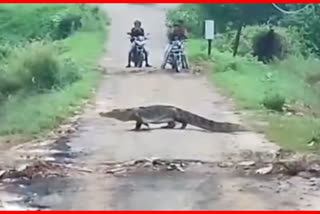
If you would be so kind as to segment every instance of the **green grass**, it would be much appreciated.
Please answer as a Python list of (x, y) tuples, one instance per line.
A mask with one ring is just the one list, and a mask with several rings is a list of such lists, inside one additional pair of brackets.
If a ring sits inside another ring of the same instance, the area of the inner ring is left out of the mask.
[(53, 128), (60, 124), (65, 118), (71, 115), (78, 106), (83, 104), (82, 100), (90, 97), (92, 89), (96, 86), (101, 75), (97, 72), (90, 71), (90, 69), (97, 61), (103, 52), (103, 44), (105, 40), (105, 32), (101, 31), (102, 32), (80, 32), (66, 40), (66, 45), (71, 49), (63, 54), (73, 57), (80, 64), (85, 65), (87, 69), (81, 80), (62, 90), (58, 91), (54, 91), (51, 93), (30, 95), (28, 94), (17, 94), (8, 102), (3, 105), (0, 111), (0, 134), (3, 135), (13, 134), (34, 135)]
[(188, 49), (191, 60), (208, 60), (213, 62), (214, 68), (212, 74), (212, 81), (218, 87), (224, 89), (226, 94), (233, 97), (239, 108), (255, 112), (255, 119), (267, 121), (269, 125), (263, 129), (269, 139), (278, 143), (283, 147), (301, 151), (309, 150), (310, 148), (305, 143), (320, 131), (319, 120), (307, 115), (302, 117), (296, 116), (287, 116), (277, 113), (273, 113), (263, 107), (262, 102), (266, 96), (271, 95), (278, 94), (285, 97), (287, 103), (291, 104), (299, 102), (309, 105), (315, 112), (319, 112), (320, 106), (320, 95), (316, 88), (307, 84), (306, 79), (308, 76), (319, 72), (320, 61), (314, 58), (306, 59), (295, 57), (291, 57), (284, 61), (266, 65), (256, 61), (254, 58), (241, 57), (233, 58), (230, 52), (220, 53), (222, 52), (214, 51), (212, 58), (207, 58), (205, 49), (206, 45), (205, 41), (195, 40), (191, 40), (188, 45)]
[(28, 136), (37, 135), (44, 131), (52, 129), (59, 125), (65, 118), (73, 114), (75, 110), (82, 106), (83, 100), (90, 97), (92, 88), (94, 87), (98, 79), (98, 73), (88, 73), (83, 80), (76, 82), (71, 86), (63, 90), (50, 93), (30, 95), (21, 94), (13, 96), (13, 98), (2, 106), (0, 113), (1, 117), (1, 122), (0, 131), (1, 135), (11, 135), (20, 134)]
[(309, 117), (290, 116), (290, 117), (282, 115), (272, 114), (268, 115), (264, 114), (264, 116), (260, 115), (259, 119), (262, 120), (268, 121), (269, 125), (264, 129), (267, 137), (271, 140), (278, 143), (284, 148), (302, 152), (307, 151), (313, 151), (319, 149), (316, 147), (309, 147), (306, 143), (314, 136), (318, 135), (320, 127), (319, 124), (319, 120)]
[(97, 61), (97, 60), (102, 54), (104, 50), (104, 42), (106, 38), (106, 32), (102, 31), (97, 31), (93, 32), (81, 32), (76, 34), (72, 37), (67, 38), (64, 42), (65, 46), (69, 51), (65, 53), (66, 56), (70, 56), (78, 62), (83, 66), (93, 66)]
[[(100, 73), (96, 72), (92, 69), (97, 63), (104, 52), (104, 46), (107, 36), (107, 29), (105, 25), (107, 17), (104, 17), (102, 22), (99, 26), (95, 23), (96, 27), (88, 29), (84, 28), (66, 39), (58, 42), (59, 46), (63, 46), (66, 51), (61, 55), (62, 58), (67, 57), (71, 57), (78, 65), (82, 67), (82, 78), (78, 81), (60, 90), (52, 90), (51, 92), (39, 93), (26, 90), (22, 90), (18, 93), (12, 95), (10, 99), (0, 104), (0, 135), (8, 136), (13, 135), (31, 136), (43, 134), (56, 127), (69, 116), (71, 116), (77, 110), (83, 106), (83, 101), (92, 95), (92, 89), (94, 89), (100, 79)], [(40, 7), (57, 7), (44, 4)], [(18, 8), (11, 5), (4, 6), (8, 7)], [(29, 9), (21, 7), (25, 10)]]
[(0, 29), (1, 33), (0, 38), (0, 42), (6, 42), (15, 43), (19, 41), (25, 40), (29, 38), (43, 37), (52, 30), (50, 24), (52, 17), (60, 11), (65, 10), (72, 7), (61, 4), (50, 4), (52, 5), (44, 4), (0, 4)]

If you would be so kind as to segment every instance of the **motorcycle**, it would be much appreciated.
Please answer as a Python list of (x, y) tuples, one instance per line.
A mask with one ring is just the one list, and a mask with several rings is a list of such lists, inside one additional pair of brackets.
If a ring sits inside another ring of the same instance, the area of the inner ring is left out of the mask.
[(184, 53), (184, 41), (182, 40), (180, 40), (176, 37), (172, 42), (172, 46), (171, 50), (169, 54), (168, 62), (171, 66), (177, 73), (180, 73), (182, 69), (188, 69), (189, 66), (188, 65), (185, 54)]
[[(132, 52), (130, 57), (130, 61), (133, 62), (135, 67), (137, 67), (141, 68), (146, 58), (144, 50), (144, 47), (146, 43), (147, 38), (144, 36), (137, 36), (139, 37), (135, 37), (131, 38), (133, 39), (134, 48)], [(131, 36), (131, 34), (129, 33), (127, 34)]]

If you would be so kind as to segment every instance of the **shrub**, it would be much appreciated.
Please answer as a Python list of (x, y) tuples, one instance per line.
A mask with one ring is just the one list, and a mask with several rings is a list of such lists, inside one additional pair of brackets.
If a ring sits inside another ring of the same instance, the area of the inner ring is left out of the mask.
[(203, 32), (203, 22), (204, 18), (201, 14), (199, 6), (196, 4), (183, 4), (178, 7), (178, 8), (170, 10), (167, 13), (167, 21), (166, 19), (167, 24), (171, 24), (180, 19), (184, 20), (185, 25), (187, 29), (191, 34), (192, 35), (197, 36), (201, 36)]
[(110, 20), (106, 18), (105, 13), (105, 12), (101, 10), (99, 6), (89, 6), (84, 4), (82, 7), (80, 4), (80, 14), (78, 13), (79, 16), (81, 13), (81, 30), (84, 31), (93, 31), (100, 30), (102, 26), (108, 25), (110, 24)]
[(273, 29), (268, 30), (270, 31), (263, 31), (254, 36), (253, 41), (253, 55), (258, 57), (258, 61), (261, 61), (265, 63), (268, 63), (272, 61), (277, 58), (283, 60), (286, 56), (286, 45), (284, 42), (284, 38), (280, 36), (277, 32), (276, 34)]
[(56, 82), (55, 87), (62, 88), (67, 86), (81, 79), (82, 77), (83, 72), (80, 68), (75, 62), (75, 61), (70, 58), (66, 58), (62, 60), (62, 62), (59, 71), (56, 76)]
[(24, 42), (30, 39), (44, 39), (49, 38), (55, 40), (63, 39), (69, 36), (74, 32), (82, 28), (90, 28), (99, 26), (101, 17), (103, 17), (102, 13), (97, 6), (74, 4), (34, 4), (30, 5), (18, 4), (2, 4), (0, 7), (1, 12), (0, 15), (0, 43), (5, 43), (16, 44), (20, 42)]
[(304, 41), (306, 45), (312, 52), (317, 54), (320, 55), (320, 5), (318, 4), (309, 4), (309, 6), (311, 6), (309, 10), (303, 10), (298, 13), (295, 13), (284, 16), (282, 20), (280, 20), (280, 25), (286, 27), (291, 26), (295, 26), (297, 29), (302, 35), (304, 39)]
[(63, 87), (74, 82), (80, 78), (80, 72), (77, 66), (70, 60), (59, 58), (53, 45), (42, 42), (32, 42), (23, 47), (16, 47), (9, 56), (2, 76), (0, 79), (2, 83), (0, 87), (1, 92), (7, 94), (13, 93), (21, 89), (24, 89), (40, 91)]
[(52, 15), (51, 21), (52, 29), (51, 36), (54, 40), (65, 39), (75, 31), (81, 28), (82, 26), (82, 15), (80, 9), (81, 8), (65, 8), (67, 9), (61, 11), (53, 16)]
[(51, 18), (51, 23), (50, 25), (52, 29), (50, 35), (52, 39), (56, 40), (65, 39), (76, 31), (81, 29), (87, 31), (97, 30), (101, 28), (101, 23), (105, 21), (103, 18), (104, 14), (98, 6), (88, 6), (84, 4), (77, 4), (66, 8), (58, 13), (54, 14)]
[(33, 4), (29, 5), (21, 4), (1, 4), (1, 15), (0, 28), (1, 33), (0, 40), (13, 44), (17, 44), (19, 42), (23, 42), (30, 39), (39, 38), (45, 38), (51, 33), (53, 29), (51, 25), (51, 18), (52, 16), (65, 8), (72, 7), (71, 5), (53, 4), (49, 6), (45, 4)]
[(278, 94), (274, 94), (272, 95), (268, 95), (263, 99), (263, 103), (264, 107), (268, 109), (278, 111), (282, 113), (285, 102), (285, 98), (282, 96)]
[(0, 46), (0, 60), (4, 59), (4, 58), (8, 57), (9, 54), (11, 50), (11, 48), (9, 44), (4, 44)]
[[(274, 31), (278, 36), (282, 45), (283, 49), (283, 55), (301, 55), (302, 52), (306, 56), (310, 53), (305, 45), (301, 36), (294, 28), (290, 28), (274, 27)], [(257, 40), (263, 35), (267, 32), (269, 32), (269, 26), (265, 25), (260, 25), (258, 26), (247, 26), (243, 28), (238, 51), (238, 55), (242, 56), (254, 54), (254, 45)], [(216, 39), (213, 44), (215, 48), (223, 52), (227, 51), (231, 52), (233, 48), (236, 31), (229, 31), (225, 33), (217, 35)]]

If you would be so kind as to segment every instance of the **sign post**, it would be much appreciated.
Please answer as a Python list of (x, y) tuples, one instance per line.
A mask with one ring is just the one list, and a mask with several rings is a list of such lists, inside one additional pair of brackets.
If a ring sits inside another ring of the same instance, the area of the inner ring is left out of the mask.
[(214, 20), (205, 20), (205, 39), (208, 40), (208, 54), (210, 57), (211, 53), (212, 41), (214, 38)]

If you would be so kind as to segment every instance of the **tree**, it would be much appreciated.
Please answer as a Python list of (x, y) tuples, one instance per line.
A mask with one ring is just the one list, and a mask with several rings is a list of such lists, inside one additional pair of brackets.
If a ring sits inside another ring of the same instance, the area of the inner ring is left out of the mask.
[(228, 22), (231, 28), (237, 28), (237, 33), (235, 39), (234, 47), (233, 51), (233, 55), (236, 56), (241, 36), (243, 26), (250, 24), (259, 24), (267, 22), (272, 17), (281, 16), (281, 13), (273, 8), (272, 4), (201, 4), (202, 8), (207, 14), (208, 17), (215, 19), (218, 24), (218, 30), (223, 32), (226, 28)]
[[(309, 9), (301, 10), (300, 12), (286, 15), (283, 18), (280, 22), (281, 25), (285, 27), (292, 26), (297, 28), (307, 43), (307, 45), (311, 51), (320, 55), (320, 4), (308, 4), (310, 5)], [(306, 4), (286, 4), (286, 7), (292, 9), (290, 10), (294, 11), (298, 10), (306, 6)]]

